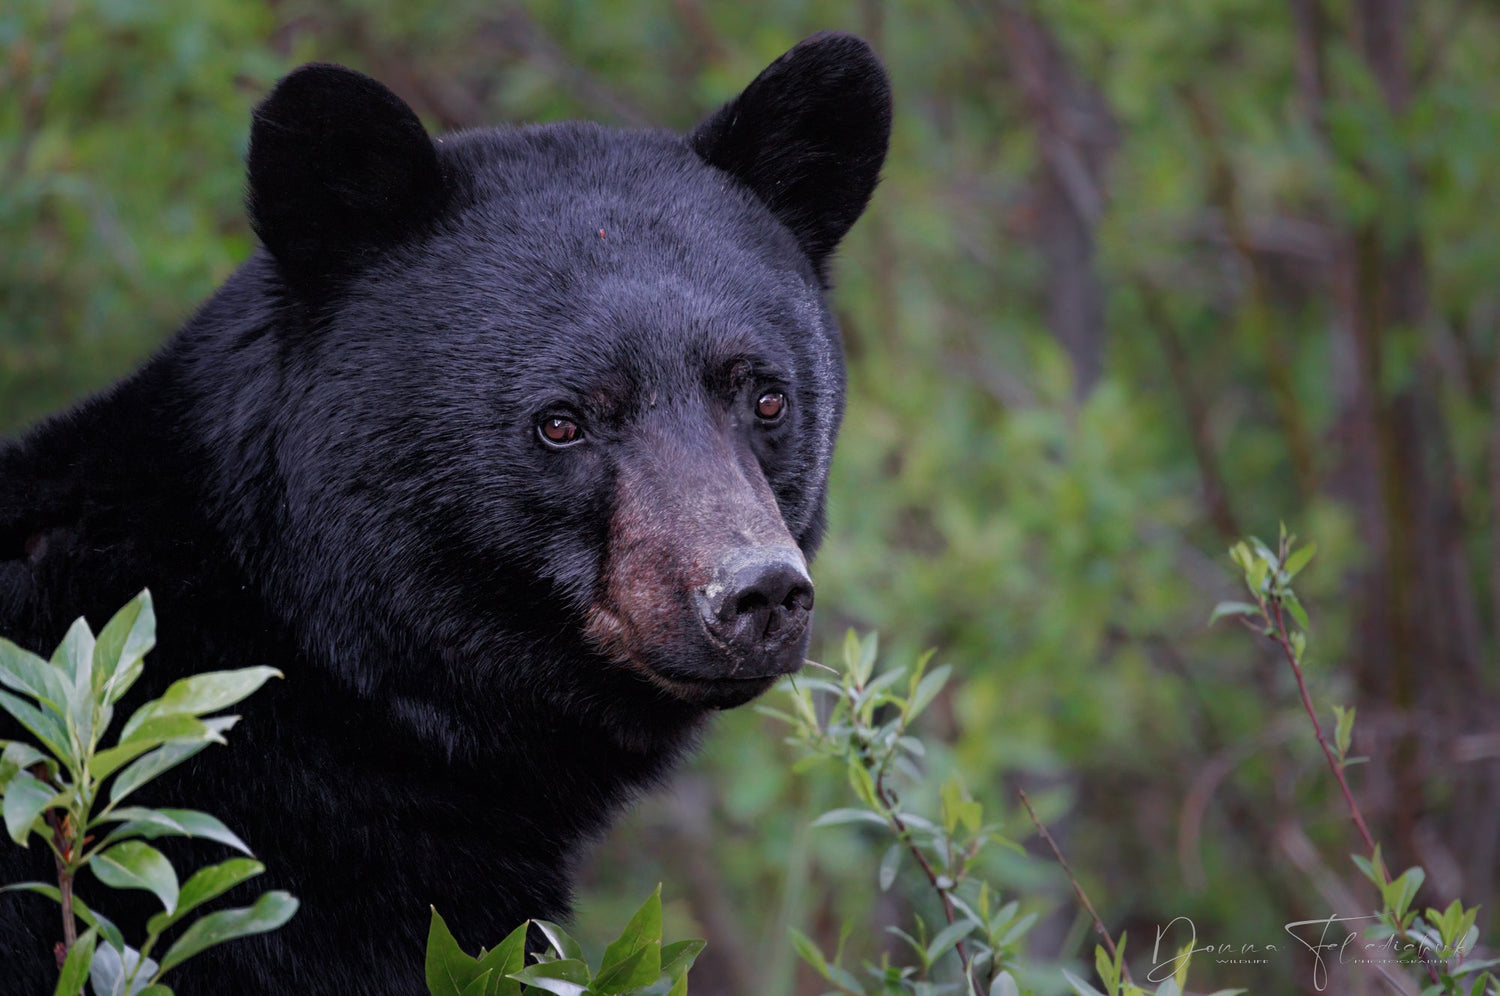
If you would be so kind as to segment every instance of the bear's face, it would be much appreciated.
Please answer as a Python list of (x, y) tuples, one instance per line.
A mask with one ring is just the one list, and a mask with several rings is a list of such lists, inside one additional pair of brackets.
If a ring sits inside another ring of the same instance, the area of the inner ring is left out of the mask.
[[(478, 689), (508, 667), (493, 651), (495, 633), (555, 652), (576, 666), (618, 669), (678, 702), (718, 708), (742, 703), (803, 662), (814, 594), (806, 567), (822, 533), (824, 492), (844, 391), (838, 329), (823, 301), (827, 258), (870, 195), (887, 145), (890, 103), (883, 72), (861, 41), (825, 35), (798, 46), (689, 137), (575, 124), (468, 132), (431, 141), (406, 106), (377, 83), (337, 67), (309, 67), (287, 78), (257, 111), (251, 156), (251, 214), (284, 289), (275, 335), (236, 345), (276, 370), (215, 414), (221, 452), (241, 452), (234, 439), (273, 439), (257, 475), (276, 474), (275, 501), (250, 514), (276, 525), (247, 542), (244, 555), (277, 577), (291, 603), (323, 608), (309, 615), (309, 642), (343, 646), (351, 682), (370, 689), (386, 678), (349, 647), (342, 618), (389, 646), (434, 647)], [(246, 467), (224, 465), (224, 481), (244, 480)]]

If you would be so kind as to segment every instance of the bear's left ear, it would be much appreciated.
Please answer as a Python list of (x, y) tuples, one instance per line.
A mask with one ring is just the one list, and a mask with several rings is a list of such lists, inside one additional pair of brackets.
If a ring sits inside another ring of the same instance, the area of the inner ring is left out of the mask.
[(689, 136), (689, 145), (706, 161), (743, 181), (795, 235), (822, 280), (827, 281), (827, 259), (862, 212), (876, 185), (888, 148), (891, 123), (891, 92), (887, 73), (868, 43), (853, 35), (827, 32), (807, 38), (770, 65), (737, 97), (700, 124)]
[(440, 210), (447, 195), (433, 143), (413, 111), (397, 96), (376, 80), (340, 66), (312, 63), (285, 77), (254, 111), (248, 163), (248, 207), (252, 227), (293, 284), (314, 285), (326, 278), (353, 271), (381, 249), (408, 237)]

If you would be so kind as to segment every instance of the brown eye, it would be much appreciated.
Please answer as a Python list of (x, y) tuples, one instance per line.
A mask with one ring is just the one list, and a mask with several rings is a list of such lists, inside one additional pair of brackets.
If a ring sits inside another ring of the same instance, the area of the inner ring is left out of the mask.
[(567, 446), (582, 439), (582, 432), (576, 423), (568, 419), (559, 417), (545, 418), (538, 424), (538, 432), (544, 442), (555, 447)]
[(756, 406), (756, 414), (762, 420), (768, 422), (776, 422), (781, 418), (785, 411), (787, 404), (786, 396), (780, 392), (766, 392), (759, 397)]

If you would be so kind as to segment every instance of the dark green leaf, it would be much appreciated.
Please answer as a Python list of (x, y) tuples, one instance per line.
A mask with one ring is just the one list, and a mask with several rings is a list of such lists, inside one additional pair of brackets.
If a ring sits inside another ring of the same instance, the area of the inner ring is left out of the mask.
[(706, 941), (699, 939), (691, 939), (671, 943), (663, 946), (661, 950), (661, 973), (674, 981), (685, 976), (707, 945)]
[[(599, 971), (599, 985), (608, 984), (619, 988), (603, 991), (616, 992), (655, 981), (660, 971), (660, 948), (662, 928), (661, 889), (659, 884), (656, 889), (635, 913), (617, 939), (606, 947)], [(629, 960), (634, 967), (629, 970), (621, 970), (622, 964)]]
[(436, 909), (432, 907), (424, 966), (426, 980), (431, 996), (461, 996), (472, 981), (484, 972), (478, 960), (463, 952)]
[(525, 942), (529, 921), (517, 927), (497, 946), (479, 958), (479, 969), (491, 971), (490, 982), (485, 996), (522, 996), (520, 984), (507, 976), (521, 970), (525, 963)]
[(165, 972), (205, 949), (232, 939), (273, 930), (286, 923), (297, 910), (298, 901), (285, 891), (271, 891), (260, 896), (252, 906), (220, 911), (209, 914), (191, 924), (171, 947), (161, 962), (161, 971)]

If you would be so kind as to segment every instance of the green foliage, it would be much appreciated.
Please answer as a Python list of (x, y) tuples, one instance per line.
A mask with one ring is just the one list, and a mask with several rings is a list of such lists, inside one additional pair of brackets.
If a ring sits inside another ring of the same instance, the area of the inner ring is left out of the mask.
[[(73, 624), (49, 661), (0, 638), (1, 706), (36, 738), (37, 744), (0, 740), (0, 805), (9, 837), (23, 848), (38, 840), (57, 857), (58, 886), (34, 882), (7, 884), (2, 891), (25, 890), (49, 896), (61, 904), (64, 938), (73, 937), (76, 916), (91, 928), (69, 945), (56, 993), (76, 994), (87, 977), (98, 993), (171, 996), (159, 979), (173, 968), (212, 945), (281, 927), (296, 911), (298, 900), (281, 891), (264, 892), (251, 906), (208, 913), (190, 922), (157, 962), (148, 957), (166, 932), (207, 901), (265, 870), (251, 855), (199, 869), (183, 883), (167, 856), (145, 841), (168, 836), (209, 839), (250, 855), (248, 847), (216, 817), (194, 810), (120, 805), (126, 796), (213, 743), (220, 743), (239, 717), (210, 714), (238, 703), (280, 672), (264, 667), (198, 674), (173, 682), (162, 696), (141, 705), (119, 730), (113, 746), (103, 747), (117, 704), (140, 676), (155, 639), (155, 617), (149, 593), (143, 592), (119, 611), (96, 637), (82, 617)], [(77, 874), (87, 868), (103, 886), (153, 893), (164, 909), (148, 920), (144, 942), (132, 949), (112, 922), (91, 910), (72, 890)]]
[(889, 928), (907, 949), (899, 964), (883, 953), (879, 964), (864, 964), (865, 981), (841, 965), (842, 950), (828, 957), (810, 937), (793, 930), (793, 945), (806, 962), (838, 992), (858, 996), (877, 993), (928, 996), (942, 991), (943, 964), (956, 960), (959, 977), (975, 996), (1016, 985), (1011, 971), (1020, 956), (1020, 943), (1037, 918), (1036, 912), (1022, 913), (1019, 901), (1003, 902), (997, 890), (974, 874), (985, 848), (994, 843), (1017, 847), (999, 833), (999, 824), (986, 822), (983, 807), (955, 777), (940, 784), (936, 811), (922, 813), (909, 801), (928, 776), (919, 766), (928, 748), (912, 731), (912, 722), (939, 696), (952, 674), (948, 666), (929, 669), (932, 653), (922, 654), (910, 668), (895, 668), (876, 673), (877, 639), (873, 633), (860, 640), (850, 630), (843, 645), (843, 668), (838, 682), (806, 677), (789, 680), (790, 712), (761, 709), (792, 727), (791, 743), (809, 752), (808, 758), (844, 770), (858, 808), (832, 808), (813, 821), (815, 828), (851, 824), (879, 827), (887, 843), (877, 871), (880, 890), (891, 890), (903, 866), (920, 871), (941, 909), (944, 923), (933, 926), (917, 914), (911, 929)]
[[(432, 996), (520, 996), (550, 993), (560, 996), (688, 996), (688, 973), (706, 943), (698, 939), (663, 944), (660, 886), (635, 913), (617, 938), (608, 945), (597, 968), (591, 968), (579, 944), (558, 925), (540, 920), (524, 922), (493, 949), (481, 950), (477, 958), (464, 954), (439, 914), (433, 909), (425, 962), (427, 986)], [(525, 938), (533, 924), (546, 938), (550, 948), (532, 964), (525, 965)]]

